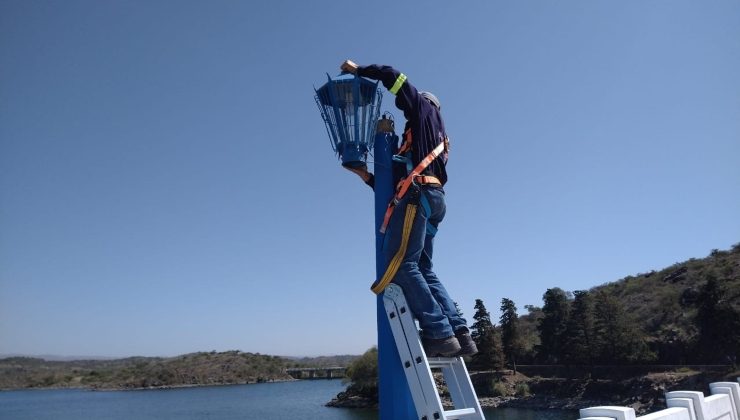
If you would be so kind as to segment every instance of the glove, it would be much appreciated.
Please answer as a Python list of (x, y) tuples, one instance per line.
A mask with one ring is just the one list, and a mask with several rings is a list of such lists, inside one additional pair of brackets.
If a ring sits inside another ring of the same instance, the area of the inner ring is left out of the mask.
[(355, 74), (358, 68), (357, 64), (350, 60), (346, 60), (340, 65), (340, 70), (343, 72)]

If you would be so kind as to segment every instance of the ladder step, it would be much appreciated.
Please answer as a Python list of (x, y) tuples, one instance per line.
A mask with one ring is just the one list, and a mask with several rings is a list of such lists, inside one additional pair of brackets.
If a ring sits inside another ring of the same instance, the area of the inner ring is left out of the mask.
[(454, 365), (459, 363), (459, 358), (455, 357), (429, 357), (428, 361), (430, 368), (440, 368)]
[(455, 419), (470, 415), (477, 415), (475, 408), (466, 408), (464, 409), (460, 409), (444, 411), (445, 419)]

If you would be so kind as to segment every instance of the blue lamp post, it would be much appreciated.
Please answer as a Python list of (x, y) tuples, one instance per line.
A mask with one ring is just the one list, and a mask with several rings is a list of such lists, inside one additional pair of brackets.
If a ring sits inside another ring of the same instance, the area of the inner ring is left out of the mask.
[[(343, 166), (354, 167), (365, 165), (369, 151), (373, 149), (375, 185), (376, 279), (385, 273), (387, 266), (382, 248), (383, 236), (380, 231), (386, 209), (394, 193), (392, 170), (392, 157), (398, 149), (398, 140), (391, 120), (379, 118), (382, 95), (377, 83), (354, 75), (343, 75), (333, 79), (327, 75), (329, 81), (316, 91), (315, 98), (328, 132), (332, 147), (340, 158)], [(377, 297), (378, 370), (379, 378), (379, 408), (381, 420), (417, 419), (416, 412), (386, 313), (382, 294)]]

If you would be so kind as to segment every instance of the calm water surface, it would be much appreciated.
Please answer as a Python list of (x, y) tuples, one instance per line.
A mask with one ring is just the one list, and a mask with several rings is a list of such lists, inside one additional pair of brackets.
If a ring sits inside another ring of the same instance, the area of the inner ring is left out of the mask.
[[(373, 410), (341, 409), (324, 407), (324, 404), (345, 388), (339, 380), (317, 380), (262, 384), (156, 390), (128, 391), (34, 390), (0, 392), (0, 420), (161, 420), (165, 419), (192, 420), (236, 420), (240, 419), (279, 420), (313, 419), (330, 420), (377, 420), (377, 412)], [(578, 418), (576, 414), (571, 412), (510, 409), (493, 409), (485, 411), (487, 420), (573, 420)]]

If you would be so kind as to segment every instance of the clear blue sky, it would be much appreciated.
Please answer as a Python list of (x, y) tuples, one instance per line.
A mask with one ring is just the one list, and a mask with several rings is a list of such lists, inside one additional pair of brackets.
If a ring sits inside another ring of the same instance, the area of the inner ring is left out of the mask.
[[(541, 305), (541, 296), (549, 286), (576, 291), (727, 248), (740, 241), (740, 2), (735, 0), (519, 1), (369, 3), (316, 1), (51, 1), (0, 0), (0, 354), (149, 356), (232, 349), (282, 355), (359, 354), (375, 343), (374, 241), (371, 191), (336, 162), (313, 98), (313, 90), (348, 57), (362, 64), (391, 64), (407, 74), (410, 82), (439, 96), (452, 144), (447, 191), (448, 213), (436, 241), (435, 268), (470, 321), (475, 298), (482, 298), (496, 318), (501, 297), (513, 299), (523, 314), (525, 304)], [(383, 106), (403, 120), (386, 92)]]

